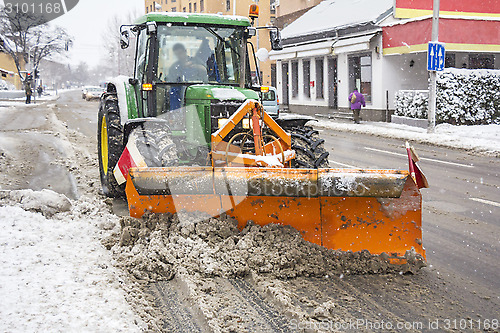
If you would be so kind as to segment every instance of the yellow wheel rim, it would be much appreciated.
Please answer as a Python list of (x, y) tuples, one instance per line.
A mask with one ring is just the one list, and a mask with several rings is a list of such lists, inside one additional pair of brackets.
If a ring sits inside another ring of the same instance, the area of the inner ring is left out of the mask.
[(101, 130), (101, 158), (104, 174), (107, 174), (108, 170), (108, 134), (107, 130), (106, 119), (104, 115), (102, 119)]

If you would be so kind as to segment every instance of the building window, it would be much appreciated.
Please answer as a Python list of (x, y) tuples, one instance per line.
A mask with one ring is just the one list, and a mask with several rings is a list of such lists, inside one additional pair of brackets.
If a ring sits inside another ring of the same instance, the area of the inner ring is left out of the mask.
[(197, 11), (197, 3), (195, 3), (193, 4), (194, 10), (195, 14)]
[(445, 67), (448, 68), (452, 68), (456, 67), (456, 63), (455, 54), (447, 53), (446, 52), (445, 61)]
[(149, 11), (149, 8), (147, 6), (146, 9), (146, 15)]
[(270, 0), (270, 13), (271, 15), (275, 15), (276, 13), (276, 0)]
[(231, 0), (226, 0), (226, 11), (230, 11), (231, 7)]
[(177, 12), (176, 7), (172, 7), (171, 12), (176, 12), (176, 10)]
[(351, 93), (355, 89), (356, 89), (363, 94), (367, 103), (371, 103), (372, 83), (372, 66), (371, 55), (361, 55), (359, 56), (355, 56), (349, 57), (349, 89)]
[(311, 79), (310, 70), (310, 61), (308, 60), (303, 60), (302, 65), (303, 63), (303, 80), (304, 96), (308, 98), (312, 97), (311, 96), (311, 90), (310, 83)]
[(186, 12), (186, 7), (183, 7), (183, 12)]
[(189, 11), (191, 14), (192, 10), (192, 3), (189, 3)]
[(490, 54), (473, 54), (469, 55), (469, 69), (494, 69), (494, 55)]
[(316, 59), (316, 64), (315, 62), (316, 68), (316, 98), (319, 99), (324, 99), (324, 90), (323, 86), (324, 82), (324, 62), (322, 58), (318, 59)]
[(292, 86), (292, 97), (297, 97), (298, 95), (298, 63), (297, 61), (293, 61), (291, 66)]
[(200, 12), (204, 12), (204, 0), (200, 0)]

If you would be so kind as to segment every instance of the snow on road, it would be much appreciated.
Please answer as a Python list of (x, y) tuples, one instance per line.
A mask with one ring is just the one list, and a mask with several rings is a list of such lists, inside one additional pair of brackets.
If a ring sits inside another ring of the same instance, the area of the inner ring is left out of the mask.
[(400, 124), (377, 122), (365, 122), (357, 125), (350, 123), (343, 123), (330, 120), (321, 120), (310, 124), (316, 127), (335, 130), (374, 135), (391, 138), (406, 140), (452, 148), (463, 149), (486, 155), (495, 156), (500, 156), (500, 125), (455, 126), (448, 124), (443, 124), (437, 125), (435, 133), (429, 134), (426, 129), (419, 128)]
[(112, 265), (110, 255), (99, 242), (98, 235), (115, 226), (116, 218), (111, 215), (101, 214), (94, 215), (94, 206), (81, 202), (68, 213), (60, 213), (49, 219), (39, 213), (23, 210), (19, 205), (0, 207), (0, 294), (0, 332), (64, 332), (68, 331), (107, 332), (129, 332), (140, 331), (136, 324), (139, 320), (125, 299), (116, 270)]

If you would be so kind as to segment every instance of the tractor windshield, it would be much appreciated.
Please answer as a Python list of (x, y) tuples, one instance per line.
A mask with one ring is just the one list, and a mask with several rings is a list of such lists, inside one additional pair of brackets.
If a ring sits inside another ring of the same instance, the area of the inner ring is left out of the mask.
[(163, 25), (158, 27), (158, 41), (159, 45), (157, 79), (157, 83), (182, 84), (202, 83), (221, 84), (238, 84), (240, 72), (239, 67), (242, 43), (244, 30), (242, 28), (224, 27), (183, 26)]

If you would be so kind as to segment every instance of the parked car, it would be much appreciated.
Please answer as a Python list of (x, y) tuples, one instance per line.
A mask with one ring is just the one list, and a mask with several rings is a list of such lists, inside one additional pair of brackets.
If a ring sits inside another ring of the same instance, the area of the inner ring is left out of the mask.
[(82, 99), (86, 99), (86, 96), (89, 86), (84, 86), (82, 89)]
[(279, 116), (279, 102), (277, 94), (277, 91), (275, 87), (261, 87), (261, 96), (262, 102), (264, 109), (271, 117), (276, 118)]
[(104, 89), (100, 87), (86, 87), (85, 99), (88, 101), (95, 99), (99, 99), (102, 94), (104, 93)]

